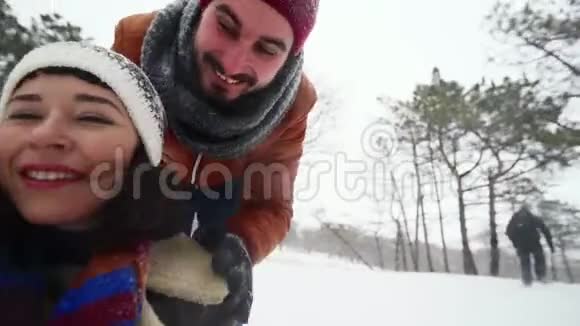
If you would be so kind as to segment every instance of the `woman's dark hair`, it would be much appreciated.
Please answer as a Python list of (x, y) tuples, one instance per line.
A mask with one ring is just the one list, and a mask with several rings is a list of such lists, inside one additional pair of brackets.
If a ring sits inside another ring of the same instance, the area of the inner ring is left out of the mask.
[(17, 90), (24, 83), (39, 76), (41, 74), (63, 76), (72, 76), (94, 85), (102, 87), (111, 90), (111, 87), (99, 78), (93, 74), (89, 72), (80, 69), (69, 67), (44, 67), (46, 68), (41, 68), (30, 73), (23, 77), (15, 86), (14, 90)]
[(95, 218), (99, 219), (99, 225), (95, 232), (95, 240), (106, 246), (111, 245), (115, 246), (130, 242), (146, 240), (157, 240), (169, 237), (186, 229), (191, 218), (188, 214), (190, 209), (189, 200), (170, 198), (166, 190), (175, 191), (187, 191), (186, 185), (180, 182), (175, 184), (175, 173), (169, 173), (162, 167), (154, 167), (150, 165), (144, 147), (140, 146), (136, 152), (131, 164), (125, 173), (120, 193), (106, 202), (97, 213)]
[[(91, 230), (87, 235), (90, 247), (98, 250), (133, 244), (140, 241), (157, 240), (169, 237), (182, 231), (186, 228), (189, 208), (189, 201), (169, 198), (163, 189), (169, 189), (175, 191), (187, 191), (186, 185), (172, 183), (175, 174), (169, 174), (161, 167), (154, 167), (150, 164), (142, 143), (136, 150), (133, 158), (129, 166), (124, 172), (124, 177), (121, 190), (116, 196), (106, 202), (96, 213), (94, 217), (99, 222), (95, 229)], [(0, 184), (0, 245), (5, 241), (32, 241), (47, 228), (28, 224), (18, 211), (11, 199), (3, 192)], [(19, 82), (18, 87), (27, 80), (34, 78), (41, 73), (53, 75), (71, 75), (93, 84), (111, 89), (94, 75), (75, 68), (51, 67), (41, 69), (29, 74)]]

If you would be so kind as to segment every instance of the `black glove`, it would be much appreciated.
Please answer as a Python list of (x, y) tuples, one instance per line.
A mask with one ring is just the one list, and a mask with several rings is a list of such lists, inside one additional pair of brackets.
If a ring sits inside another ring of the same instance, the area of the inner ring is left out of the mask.
[(253, 302), (252, 279), (252, 263), (248, 252), (241, 238), (231, 233), (203, 230), (199, 229), (195, 236), (196, 240), (212, 254), (212, 267), (215, 273), (225, 279), (228, 287), (229, 293), (219, 308), (222, 314), (229, 316), (234, 320), (244, 324), (248, 322), (251, 308)]
[(555, 250), (554, 246), (550, 246), (551, 253), (555, 253)]

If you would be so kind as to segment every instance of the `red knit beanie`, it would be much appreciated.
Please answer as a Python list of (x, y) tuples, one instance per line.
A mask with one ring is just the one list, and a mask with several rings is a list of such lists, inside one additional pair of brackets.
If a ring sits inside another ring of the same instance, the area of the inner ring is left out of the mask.
[[(314, 26), (319, 5), (319, 0), (262, 0), (273, 8), (284, 17), (287, 19), (294, 33), (294, 42), (293, 49), (295, 53), (298, 53), (302, 48), (307, 38)], [(212, 0), (199, 0), (200, 6), (203, 11), (206, 8)]]

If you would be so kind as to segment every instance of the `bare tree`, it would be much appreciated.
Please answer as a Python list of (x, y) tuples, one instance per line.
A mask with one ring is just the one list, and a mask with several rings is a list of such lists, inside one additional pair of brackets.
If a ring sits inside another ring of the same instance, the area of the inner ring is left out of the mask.
[(416, 187), (416, 209), (415, 232), (415, 244), (416, 256), (419, 257), (419, 223), (421, 223), (423, 229), (424, 245), (425, 245), (427, 262), (429, 271), (433, 273), (434, 269), (428, 233), (428, 229), (426, 223), (424, 205), (423, 185), (421, 176), (422, 172), (420, 158), (418, 151), (420, 144), (425, 142), (424, 138), (422, 139), (417, 136), (418, 131), (412, 126), (410, 126), (408, 131), (409, 135), (408, 141), (410, 142), (411, 148), (414, 172), (414, 176)]
[[(567, 165), (579, 155), (575, 149), (580, 142), (574, 140), (568, 130), (555, 130), (550, 122), (558, 119), (568, 101), (539, 97), (538, 82), (532, 83), (525, 80), (515, 82), (506, 77), (500, 85), (478, 84), (476, 90), (471, 93), (469, 100), (478, 118), (476, 123), (467, 125), (467, 130), (477, 137), (479, 150), (488, 153), (491, 159), (484, 170), (487, 183), (467, 190), (472, 190), (486, 186), (488, 194), (490, 241), (490, 274), (495, 276), (499, 274), (500, 253), (498, 243), (496, 216), (498, 199), (497, 188), (511, 181), (523, 180), (528, 174), (556, 163), (562, 166)], [(510, 188), (510, 193), (514, 193), (515, 188)], [(525, 194), (529, 189), (523, 189)]]
[(417, 198), (417, 202), (415, 208), (415, 229), (414, 242), (415, 258), (416, 256), (418, 263), (420, 260), (419, 241), (419, 237), (420, 229), (419, 231), (420, 225), (420, 211), (419, 198)]
[[(430, 245), (428, 234), (428, 229), (426, 224), (424, 206), (423, 183), (422, 184), (420, 158), (418, 152), (418, 147), (421, 141), (423, 144), (427, 138), (419, 139), (417, 136), (417, 131), (412, 128), (409, 131), (413, 159), (413, 163), (416, 185), (417, 203), (416, 228), (415, 249), (418, 250), (418, 246), (419, 218), (421, 219), (423, 229), (424, 241), (428, 266), (430, 272), (434, 271)], [(418, 257), (418, 251), (417, 252)]]
[(456, 184), (459, 213), (460, 228), (462, 243), (464, 270), (465, 274), (478, 274), (477, 269), (469, 243), (469, 237), (467, 231), (465, 198), (464, 179), (474, 172), (481, 161), (482, 155), (481, 151), (478, 155), (478, 159), (474, 162), (472, 166), (463, 170), (460, 170), (457, 155), (459, 151), (458, 140), (456, 137), (462, 137), (460, 136), (454, 136), (451, 139), (451, 156), (446, 152), (443, 135), (439, 129), (438, 133), (439, 145), (439, 150), (452, 175), (455, 179)]
[(399, 219), (395, 219), (396, 226), (397, 230), (396, 239), (396, 255), (395, 255), (397, 270), (398, 270), (400, 265), (399, 262), (402, 261), (403, 270), (408, 271), (407, 255), (406, 250), (403, 232), (402, 229)]
[(399, 206), (403, 221), (405, 234), (408, 242), (408, 247), (410, 252), (411, 258), (413, 265), (415, 271), (419, 271), (419, 262), (417, 252), (415, 247), (411, 239), (409, 229), (408, 220), (403, 199), (393, 172), (391, 171), (390, 175), (392, 187), (393, 189), (393, 193), (395, 197), (395, 201), (399, 204)]
[(430, 272), (434, 272), (435, 270), (433, 263), (433, 261), (431, 251), (431, 247), (428, 234), (428, 228), (427, 226), (424, 205), (424, 195), (421, 195), (420, 206), (423, 232), (426, 250), (426, 254), (427, 258), (428, 266)]
[(531, 65), (541, 78), (544, 85), (558, 93), (564, 92), (566, 97), (580, 97), (578, 90), (580, 83), (580, 61), (578, 54), (580, 43), (580, 1), (574, 0), (565, 1), (543, 0), (531, 0), (524, 3), (507, 0), (501, 0), (496, 4), (487, 19), (491, 23), (490, 30), (492, 35), (497, 37), (500, 44), (509, 44), (520, 51), (510, 51), (517, 54), (516, 62), (525, 67)]
[(321, 215), (324, 215), (324, 210), (320, 209), (315, 212), (313, 216), (319, 223), (322, 228), (327, 230), (331, 232), (335, 236), (354, 254), (358, 261), (362, 262), (366, 266), (370, 269), (373, 269), (372, 264), (369, 263), (355, 246), (347, 239), (340, 233), (340, 228), (333, 224), (332, 223), (324, 222)]
[(464, 273), (469, 274), (477, 274), (477, 268), (469, 244), (465, 211), (465, 181), (480, 165), (484, 153), (476, 151), (476, 160), (471, 160), (472, 153), (461, 156), (474, 148), (469, 146), (469, 134), (464, 127), (467, 120), (472, 119), (470, 111), (466, 102), (462, 87), (455, 83), (447, 83), (439, 80), (439, 85), (418, 85), (414, 93), (413, 100), (409, 102), (402, 102), (392, 108), (394, 113), (400, 120), (397, 125), (400, 136), (400, 141), (408, 144), (412, 142), (413, 134), (421, 134), (420, 138), (430, 140), (441, 161), (449, 171), (455, 182), (457, 193), (464, 262)]
[(566, 274), (570, 283), (574, 283), (575, 279), (572, 270), (567, 252), (568, 249), (576, 249), (580, 248), (580, 210), (566, 203), (560, 201), (546, 200), (542, 200), (538, 206), (542, 216), (546, 221), (553, 235), (555, 241), (554, 245), (559, 248)]
[(312, 112), (308, 117), (307, 125), (308, 125), (303, 144), (304, 147), (303, 152), (304, 152), (301, 164), (307, 165), (316, 164), (316, 158), (314, 163), (311, 162), (310, 156), (320, 154), (332, 154), (329, 150), (324, 138), (323, 134), (329, 130), (336, 129), (336, 116), (334, 113), (344, 106), (344, 100), (342, 92), (338, 91), (338, 86), (332, 84), (326, 79), (315, 74), (314, 76), (318, 89), (318, 98)]
[(380, 231), (376, 231), (374, 235), (375, 242), (377, 250), (377, 252), (379, 260), (379, 264), (382, 269), (386, 268), (385, 267), (384, 255), (383, 250), (382, 239), (380, 236)]
[(430, 138), (429, 140), (428, 146), (429, 154), (429, 162), (431, 170), (431, 176), (437, 204), (439, 221), (441, 241), (442, 241), (442, 245), (444, 264), (444, 268), (446, 273), (450, 273), (448, 253), (445, 237), (444, 221), (442, 208), (441, 203), (442, 198), (439, 188), (439, 183), (437, 170), (435, 164), (435, 153), (432, 146)]
[[(398, 271), (400, 268), (402, 261), (403, 269), (404, 271), (408, 271), (408, 267), (406, 250), (405, 245), (405, 239), (401, 225), (400, 218), (395, 216), (394, 211), (394, 205), (396, 196), (396, 192), (391, 192), (390, 205), (390, 214), (391, 220), (395, 223), (396, 227), (395, 253), (395, 269)], [(392, 174), (390, 179), (394, 179)]]
[(427, 138), (433, 141), (433, 146), (444, 165), (448, 170), (455, 184), (459, 217), (462, 247), (464, 274), (479, 274), (470, 247), (467, 226), (465, 196), (467, 191), (465, 185), (466, 179), (472, 175), (480, 166), (483, 156), (483, 152), (478, 150), (471, 145), (472, 138), (464, 126), (473, 123), (474, 115), (466, 100), (466, 96), (471, 90), (465, 93), (460, 85), (455, 82), (446, 82), (439, 77), (436, 84), (432, 85), (418, 86), (415, 92), (415, 97), (410, 107), (427, 126)]

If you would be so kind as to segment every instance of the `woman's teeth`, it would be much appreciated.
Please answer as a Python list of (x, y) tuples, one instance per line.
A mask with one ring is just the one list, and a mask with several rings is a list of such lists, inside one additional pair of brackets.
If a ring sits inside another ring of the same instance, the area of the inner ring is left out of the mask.
[(60, 172), (38, 171), (29, 171), (25, 173), (28, 178), (40, 181), (46, 181), (67, 180), (71, 180), (76, 178), (75, 174), (69, 173)]

